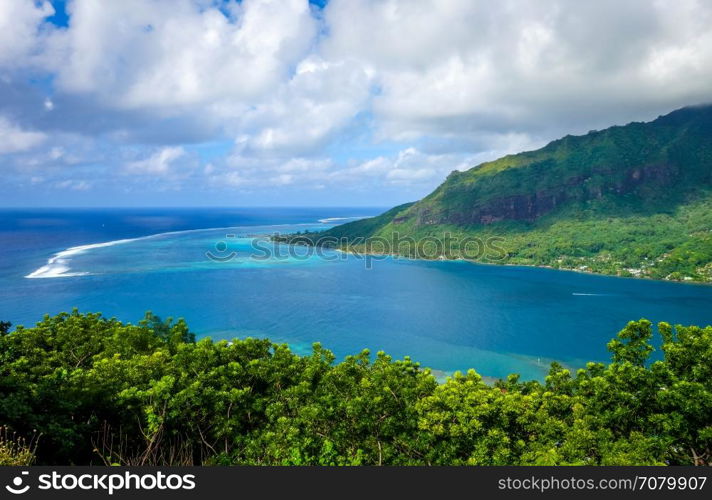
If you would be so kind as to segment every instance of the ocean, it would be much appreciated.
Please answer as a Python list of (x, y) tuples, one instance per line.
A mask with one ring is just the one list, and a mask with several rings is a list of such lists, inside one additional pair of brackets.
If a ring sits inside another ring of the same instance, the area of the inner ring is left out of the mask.
[(363, 258), (333, 251), (275, 245), (268, 241), (269, 234), (324, 229), (333, 225), (382, 212), (385, 208), (320, 208), (3, 209), (0, 214), (0, 319), (29, 327), (46, 315), (77, 308), (84, 312), (97, 312), (135, 323), (149, 310), (162, 317), (184, 318), (199, 338), (223, 339), (261, 337), (289, 344), (297, 353), (308, 354), (314, 341), (333, 351), (339, 359), (367, 348), (373, 353), (382, 350), (398, 358), (408, 356), (443, 375), (472, 368), (491, 378), (519, 372), (524, 379), (542, 379), (553, 360), (575, 369), (588, 361), (608, 361), (605, 344), (629, 321), (642, 318), (673, 323), (707, 325), (712, 323), (712, 286), (618, 278), (536, 268), (385, 258), (366, 262)]

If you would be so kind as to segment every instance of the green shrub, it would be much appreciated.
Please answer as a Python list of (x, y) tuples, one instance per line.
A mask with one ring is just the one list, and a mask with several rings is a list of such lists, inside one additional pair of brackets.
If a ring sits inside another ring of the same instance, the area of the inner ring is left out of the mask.
[[(593, 363), (575, 371), (554, 363), (544, 381), (522, 381), (515, 375), (489, 385), (473, 370), (438, 383), (430, 372), (409, 359), (395, 360), (381, 352), (374, 358), (366, 351), (336, 363), (332, 354), (317, 344), (310, 356), (298, 356), (287, 347), (261, 339), (236, 339), (231, 342), (195, 341), (184, 322), (163, 321), (150, 314), (136, 325), (76, 311), (42, 319), (34, 328), (21, 328), (0, 336), (0, 424), (17, 431), (0, 439), (1, 463), (30, 463), (35, 453), (40, 464), (190, 465), (195, 464), (334, 465), (516, 465), (709, 464), (712, 459), (712, 327), (658, 325), (662, 358), (651, 362), (653, 327), (646, 319), (629, 323), (608, 345), (613, 357), (609, 364)], [(43, 436), (36, 448), (23, 444), (39, 433)]]

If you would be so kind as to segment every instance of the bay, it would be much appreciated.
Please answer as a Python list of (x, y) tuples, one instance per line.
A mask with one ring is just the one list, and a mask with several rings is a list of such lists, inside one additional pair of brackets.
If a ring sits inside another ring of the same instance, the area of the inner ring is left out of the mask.
[(136, 323), (148, 309), (162, 317), (184, 317), (197, 336), (224, 339), (252, 336), (288, 343), (298, 353), (309, 354), (313, 342), (320, 342), (340, 359), (368, 347), (373, 353), (382, 350), (395, 357), (407, 356), (444, 374), (471, 368), (488, 377), (502, 377), (516, 372), (526, 379), (542, 379), (551, 360), (575, 369), (588, 361), (607, 361), (606, 343), (629, 321), (644, 317), (653, 321), (705, 325), (712, 323), (712, 286), (617, 278), (535, 268), (384, 258), (369, 261), (339, 252), (277, 246), (268, 242), (264, 235), (328, 228), (332, 225), (383, 211), (378, 208), (317, 208), (30, 210), (5, 210), (0, 213), (0, 319), (30, 326), (44, 315), (77, 308)]

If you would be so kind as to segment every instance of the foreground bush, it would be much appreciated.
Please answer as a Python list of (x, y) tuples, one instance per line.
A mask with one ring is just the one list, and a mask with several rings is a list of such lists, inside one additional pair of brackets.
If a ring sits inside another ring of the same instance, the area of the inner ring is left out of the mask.
[(316, 344), (310, 357), (298, 356), (284, 346), (257, 339), (214, 342), (206, 338), (197, 342), (184, 322), (162, 321), (149, 313), (137, 326), (76, 311), (45, 318), (34, 327), (0, 332), (0, 424), (29, 439), (38, 433), (37, 462), (53, 464), (282, 464), (286, 465), (461, 464), (709, 464), (712, 460), (712, 328), (657, 326), (662, 339), (662, 360), (650, 361), (653, 328), (646, 319), (629, 323), (608, 346), (612, 354), (611, 364), (591, 363), (574, 374), (554, 363), (544, 383), (520, 381), (517, 375), (489, 386), (474, 371), (456, 375), (439, 385), (428, 370), (409, 360), (394, 360), (381, 352), (372, 360), (367, 351), (335, 364), (333, 354)]
[(34, 455), (32, 445), (27, 443), (24, 438), (19, 437), (10, 431), (5, 427), (0, 427), (0, 466), (26, 466), (31, 465), (34, 461)]

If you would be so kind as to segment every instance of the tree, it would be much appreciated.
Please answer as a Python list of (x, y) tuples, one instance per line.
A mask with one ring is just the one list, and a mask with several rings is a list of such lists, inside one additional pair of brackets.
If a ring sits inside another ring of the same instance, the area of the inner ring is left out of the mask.
[(333, 354), (316, 343), (310, 356), (295, 355), (287, 346), (253, 338), (214, 342), (207, 338), (196, 342), (183, 321), (164, 321), (149, 313), (136, 325), (76, 311), (42, 319), (36, 326), (0, 335), (0, 425), (12, 430), (13, 442), (35, 442), (37, 461), (44, 464), (120, 463), (129, 465), (172, 464), (377, 465), (519, 464), (523, 465), (708, 464), (712, 461), (712, 328), (660, 325), (662, 359), (651, 361), (653, 327), (647, 319), (629, 323), (610, 343), (612, 363), (590, 363), (575, 372), (554, 362), (544, 381), (522, 381), (517, 374), (489, 385), (473, 369), (438, 383), (430, 372), (409, 359), (395, 360), (381, 352), (373, 358), (367, 350), (336, 364)]

